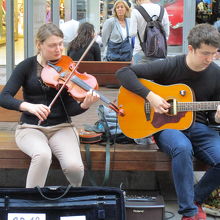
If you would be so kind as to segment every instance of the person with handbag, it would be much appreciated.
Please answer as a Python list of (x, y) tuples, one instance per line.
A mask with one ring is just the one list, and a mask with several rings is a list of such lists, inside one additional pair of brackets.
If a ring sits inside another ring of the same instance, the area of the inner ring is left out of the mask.
[(130, 18), (130, 9), (126, 1), (122, 0), (117, 0), (114, 5), (113, 8), (113, 16), (105, 21), (103, 25), (102, 34), (102, 41), (105, 48), (104, 53), (104, 60), (109, 61), (131, 61), (132, 59), (132, 48), (129, 35)]

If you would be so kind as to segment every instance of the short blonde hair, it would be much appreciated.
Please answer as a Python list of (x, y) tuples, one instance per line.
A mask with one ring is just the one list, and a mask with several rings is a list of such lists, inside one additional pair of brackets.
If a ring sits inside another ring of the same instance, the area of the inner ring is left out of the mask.
[(117, 17), (116, 8), (119, 3), (123, 3), (126, 9), (125, 18), (130, 17), (131, 10), (128, 5), (126, 1), (122, 0), (117, 0), (114, 4), (112, 11), (112, 13), (113, 17)]

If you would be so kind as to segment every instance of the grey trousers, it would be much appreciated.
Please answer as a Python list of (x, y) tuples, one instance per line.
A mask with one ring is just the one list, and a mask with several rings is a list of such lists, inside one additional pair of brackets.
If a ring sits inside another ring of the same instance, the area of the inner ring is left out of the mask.
[(27, 177), (26, 182), (26, 188), (31, 188), (37, 186), (43, 187), (45, 184), (47, 176), (52, 160), (52, 153), (58, 159), (61, 166), (62, 170), (70, 184), (74, 186), (81, 186), (82, 181), (84, 174), (84, 167), (81, 156), (79, 145), (79, 137), (77, 131), (74, 126), (67, 123), (63, 123), (58, 125), (45, 127), (41, 126), (25, 124), (19, 125), (17, 126), (15, 135), (15, 139), (18, 146), (23, 152), (31, 157), (31, 163), (29, 168)]

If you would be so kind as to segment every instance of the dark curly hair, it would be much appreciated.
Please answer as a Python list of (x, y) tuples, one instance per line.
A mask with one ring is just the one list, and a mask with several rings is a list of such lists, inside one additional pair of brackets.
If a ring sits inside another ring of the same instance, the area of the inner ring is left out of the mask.
[(78, 33), (76, 37), (69, 43), (69, 47), (68, 50), (78, 50), (78, 49), (87, 47), (92, 40), (94, 36), (95, 31), (94, 29), (94, 25), (90, 24), (92, 23), (85, 22), (80, 25), (78, 30), (77, 33)]
[(188, 38), (188, 43), (190, 46), (191, 44), (193, 48), (196, 49), (200, 48), (202, 43), (207, 44), (205, 45), (210, 45), (214, 47), (219, 48), (220, 46), (220, 34), (217, 29), (213, 26), (207, 23), (202, 23), (204, 24), (199, 24), (193, 27), (189, 33)]

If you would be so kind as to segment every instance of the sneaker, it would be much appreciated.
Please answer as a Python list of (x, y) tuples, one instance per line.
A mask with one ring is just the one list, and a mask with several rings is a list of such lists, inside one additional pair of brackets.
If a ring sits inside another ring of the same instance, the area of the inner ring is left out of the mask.
[(206, 220), (206, 214), (203, 210), (201, 205), (195, 202), (195, 203), (198, 208), (198, 212), (196, 216), (196, 220)]
[(198, 213), (194, 216), (191, 217), (183, 216), (181, 220), (206, 220), (206, 214), (203, 210), (201, 205), (195, 202), (195, 203), (198, 208)]
[(190, 217), (184, 216), (183, 216), (181, 220), (197, 220), (195, 217), (195, 216)]

